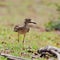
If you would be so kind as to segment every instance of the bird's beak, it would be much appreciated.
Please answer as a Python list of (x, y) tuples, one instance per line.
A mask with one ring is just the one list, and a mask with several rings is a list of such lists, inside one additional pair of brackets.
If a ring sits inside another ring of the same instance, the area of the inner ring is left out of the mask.
[(38, 24), (35, 22), (31, 22), (29, 23)]

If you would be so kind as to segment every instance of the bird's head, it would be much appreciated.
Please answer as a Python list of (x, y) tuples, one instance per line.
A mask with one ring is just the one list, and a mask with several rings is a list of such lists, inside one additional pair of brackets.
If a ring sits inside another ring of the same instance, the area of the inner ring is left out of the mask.
[(31, 19), (26, 18), (24, 23), (26, 24), (27, 23), (31, 23), (36, 24), (36, 22), (32, 22)]

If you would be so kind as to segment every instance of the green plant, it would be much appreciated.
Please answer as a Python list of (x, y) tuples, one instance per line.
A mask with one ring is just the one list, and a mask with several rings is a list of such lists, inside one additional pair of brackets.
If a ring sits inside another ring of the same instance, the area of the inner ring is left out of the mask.
[(52, 30), (60, 30), (60, 20), (56, 21), (50, 21), (45, 25), (46, 29), (47, 30), (51, 31)]

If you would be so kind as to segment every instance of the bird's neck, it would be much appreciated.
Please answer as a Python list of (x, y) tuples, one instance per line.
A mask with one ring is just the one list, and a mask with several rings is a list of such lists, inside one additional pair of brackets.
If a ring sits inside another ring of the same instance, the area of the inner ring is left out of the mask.
[(28, 28), (28, 23), (26, 23), (25, 22), (24, 27)]

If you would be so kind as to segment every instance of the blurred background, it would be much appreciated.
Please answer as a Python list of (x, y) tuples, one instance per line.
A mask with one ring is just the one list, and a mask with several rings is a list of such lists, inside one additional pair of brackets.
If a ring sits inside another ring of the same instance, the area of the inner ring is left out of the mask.
[[(27, 50), (25, 51), (22, 50), (23, 45), (22, 43), (23, 35), (20, 35), (20, 41), (18, 44), (17, 39), (18, 36), (16, 35), (19, 33), (14, 32), (14, 27), (15, 25), (19, 25), (19, 26), (24, 24), (24, 20), (25, 18), (29, 18), (36, 22), (37, 23), (35, 27), (34, 25), (34, 28), (31, 26), (32, 28), (32, 30), (28, 31), (30, 32), (26, 34), (25, 41), (25, 48), (30, 47), (32, 47), (30, 48), (34, 51), (33, 52), (39, 48), (42, 47), (49, 45), (55, 46), (60, 48), (60, 0), (0, 0), (0, 52), (2, 52), (10, 54), (16, 56), (21, 56), (21, 52), (27, 53)], [(31, 58), (31, 55), (33, 55), (28, 53), (29, 57), (25, 55), (24, 55), (21, 57)], [(2, 57), (3, 58), (0, 57), (0, 60), (6, 59)], [(41, 59), (39, 60), (43, 60), (45, 59)], [(35, 30), (35, 28), (36, 28), (38, 29)]]
[(0, 0), (0, 24), (6, 25), (7, 23), (7, 25), (10, 24), (18, 24), (16, 23), (21, 24), (22, 24), (25, 18), (31, 18), (31, 19), (36, 21), (37, 23), (38, 21), (38, 25), (43, 26), (44, 26), (44, 24), (51, 20), (54, 20), (55, 21), (60, 19), (60, 0)]

